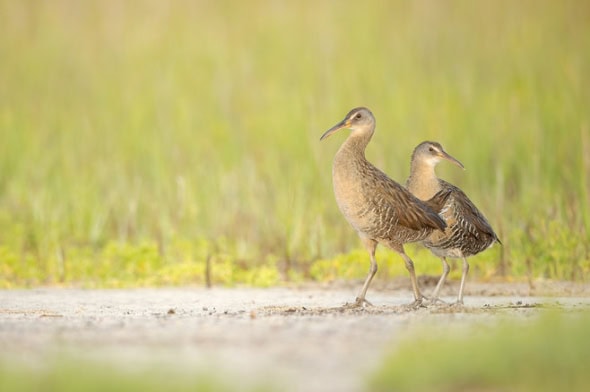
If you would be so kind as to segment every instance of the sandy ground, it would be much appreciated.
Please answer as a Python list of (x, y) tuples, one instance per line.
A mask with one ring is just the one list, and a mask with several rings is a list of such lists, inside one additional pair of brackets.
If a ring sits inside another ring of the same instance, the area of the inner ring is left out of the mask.
[[(413, 298), (406, 288), (377, 287), (368, 293), (374, 307), (352, 310), (342, 309), (343, 304), (354, 299), (357, 287), (320, 287), (256, 289), (242, 288), (184, 288), (117, 290), (45, 289), (0, 291), (0, 350), (3, 356), (35, 366), (41, 366), (55, 356), (64, 354), (86, 360), (104, 361), (133, 370), (152, 369), (212, 373), (240, 390), (264, 383), (285, 391), (361, 391), (368, 376), (379, 364), (384, 354), (401, 338), (417, 327), (428, 325), (444, 326), (457, 331), (478, 323), (492, 323), (502, 318), (526, 319), (555, 308), (571, 311), (590, 308), (590, 290), (586, 285), (548, 284), (550, 297), (532, 296), (529, 286), (514, 284), (470, 284), (465, 308), (431, 307), (410, 311), (403, 306)], [(444, 294), (452, 294), (451, 287)]]

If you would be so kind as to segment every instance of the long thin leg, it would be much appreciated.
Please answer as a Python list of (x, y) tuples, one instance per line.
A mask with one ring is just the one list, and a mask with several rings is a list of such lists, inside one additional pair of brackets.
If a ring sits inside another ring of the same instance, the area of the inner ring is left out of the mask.
[(433, 304), (439, 301), (440, 301), (439, 296), (439, 292), (442, 287), (443, 286), (450, 271), (450, 267), (446, 259), (446, 257), (441, 257), (441, 259), (443, 266), (443, 272), (433, 292), (431, 300)]
[(462, 258), (463, 262), (462, 275), (460, 285), (458, 297), (457, 302), (458, 303), (456, 304), (463, 305), (463, 294), (467, 273), (468, 275), (469, 269), (469, 265), (465, 256)]
[(413, 262), (402, 249), (400, 253), (403, 258), (405, 262), (406, 267), (410, 274), (411, 281), (415, 299), (408, 307), (415, 308), (421, 306), (424, 297), (421, 293), (418, 287), (417, 280), (415, 273), (414, 264)]
[(357, 306), (362, 306), (366, 304), (371, 305), (365, 298), (367, 291), (372, 280), (378, 269), (378, 266), (375, 257), (375, 253), (378, 243), (379, 242), (369, 239), (363, 238), (362, 241), (370, 255), (370, 259), (371, 263), (368, 275), (359, 294), (356, 299), (355, 304)]

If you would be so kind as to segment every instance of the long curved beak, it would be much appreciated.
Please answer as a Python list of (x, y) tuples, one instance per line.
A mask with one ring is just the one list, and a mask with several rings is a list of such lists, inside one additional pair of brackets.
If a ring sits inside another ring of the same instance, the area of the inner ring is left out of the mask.
[(450, 155), (444, 151), (442, 151), (440, 155), (440, 157), (449, 161), (463, 169), (465, 169), (464, 165), (458, 160)]
[(351, 123), (349, 119), (347, 118), (346, 118), (328, 130), (321, 136), (320, 141), (325, 139), (327, 138), (339, 130), (347, 128), (349, 128)]

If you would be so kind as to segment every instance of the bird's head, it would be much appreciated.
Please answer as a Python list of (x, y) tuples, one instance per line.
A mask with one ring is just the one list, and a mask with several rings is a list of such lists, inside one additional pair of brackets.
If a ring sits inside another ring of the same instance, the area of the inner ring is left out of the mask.
[(324, 140), (336, 132), (342, 129), (349, 129), (353, 132), (373, 132), (375, 124), (375, 118), (369, 109), (364, 107), (360, 107), (353, 109), (346, 115), (344, 119), (324, 133), (319, 140)]
[(458, 166), (463, 169), (465, 168), (462, 163), (455, 158), (448, 154), (439, 143), (430, 141), (425, 141), (418, 145), (414, 150), (412, 157), (412, 163), (416, 162), (420, 162), (428, 164), (432, 166), (436, 166), (442, 159), (447, 160)]

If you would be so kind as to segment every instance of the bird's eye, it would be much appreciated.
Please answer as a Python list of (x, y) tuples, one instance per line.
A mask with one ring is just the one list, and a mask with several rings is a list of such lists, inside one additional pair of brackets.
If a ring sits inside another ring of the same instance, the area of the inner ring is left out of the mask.
[(357, 113), (354, 118), (358, 120), (361, 119), (362, 116), (361, 113)]
[(429, 152), (435, 152), (435, 149), (433, 147), (429, 147)]

